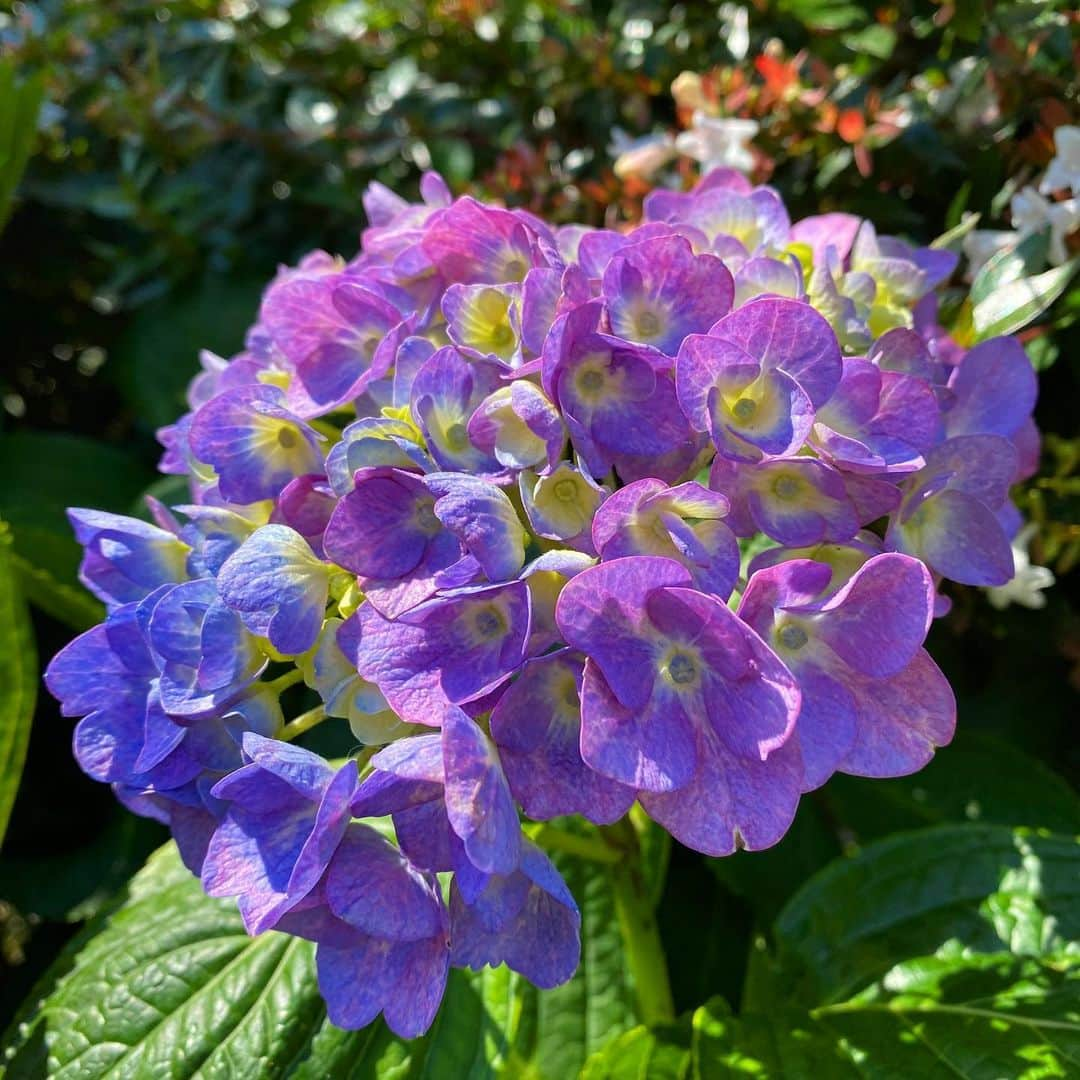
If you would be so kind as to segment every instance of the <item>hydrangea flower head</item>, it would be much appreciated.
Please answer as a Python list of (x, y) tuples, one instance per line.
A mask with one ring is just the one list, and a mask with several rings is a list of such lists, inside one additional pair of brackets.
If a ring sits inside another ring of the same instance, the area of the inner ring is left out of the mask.
[[(362, 251), (349, 262), (317, 251), (271, 281), (244, 350), (229, 360), (207, 354), (189, 395), (190, 412), (161, 433), (164, 471), (186, 477), (191, 492), (173, 514), (152, 502), (153, 523), (75, 508), (70, 518), (85, 552), (80, 577), (107, 606), (107, 617), (52, 659), (45, 682), (75, 726), (76, 759), (133, 810), (169, 824), (185, 861), (212, 895), (235, 897), (251, 933), (271, 928), (315, 941), (319, 984), (334, 1024), (361, 1028), (380, 1014), (395, 1033), (410, 1038), (431, 1027), (451, 968), (506, 964), (543, 988), (571, 978), (581, 950), (578, 904), (528, 824), (579, 815), (604, 828), (635, 805), (683, 844), (714, 857), (775, 844), (792, 823), (800, 798), (838, 771), (879, 778), (918, 770), (953, 734), (956, 702), (923, 643), (948, 581), (1003, 589), (1025, 537), (1009, 488), (1033, 470), (1035, 380), (1022, 348), (1010, 338), (964, 347), (939, 326), (934, 290), (953, 272), (952, 256), (877, 234), (870, 223), (839, 213), (792, 222), (778, 193), (745, 179), (747, 128), (701, 120), (692, 153), (727, 163), (686, 192), (653, 191), (635, 229), (551, 228), (531, 214), (458, 197), (429, 174), (414, 205), (376, 184), (368, 193)], [(306, 744), (310, 727), (336, 723), (366, 750), (332, 766)], [(771, 544), (742, 566), (739, 542), (764, 535)]]

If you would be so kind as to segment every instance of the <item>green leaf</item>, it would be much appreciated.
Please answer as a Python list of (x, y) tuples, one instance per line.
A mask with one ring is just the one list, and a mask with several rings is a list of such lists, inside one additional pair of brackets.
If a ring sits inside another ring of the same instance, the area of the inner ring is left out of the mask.
[(1026, 326), (1048, 309), (1064, 290), (1080, 266), (1080, 257), (1075, 257), (1066, 263), (1036, 276), (1009, 282), (989, 295), (973, 308), (972, 317), (977, 340), (1013, 333)]
[(789, 1080), (820, 1078), (827, 1080), (853, 1080), (860, 1075), (845, 1057), (843, 1049), (813, 1022), (807, 1012), (778, 1003), (765, 1014), (750, 1014), (735, 1018), (723, 998), (714, 998), (695, 1010), (692, 1020), (693, 1031), (692, 1048), (694, 1080), (710, 1080), (717, 1077), (774, 1077)]
[(36, 136), (37, 120), (44, 94), (44, 73), (40, 72), (20, 83), (15, 82), (15, 59), (0, 60), (0, 231), (11, 213), (15, 191), (32, 152)]
[(621, 1036), (589, 1059), (580, 1074), (581, 1080), (683, 1080), (688, 1074), (691, 1062), (691, 1030), (688, 1022), (676, 1024), (651, 1027), (638, 1026)]
[(937, 824), (973, 822), (1042, 828), (1064, 834), (1080, 833), (1080, 794), (1066, 781), (1037, 759), (998, 738), (963, 730), (952, 744), (940, 750), (928, 767), (910, 776), (887, 780), (872, 780), (837, 774), (811, 799), (822, 803), (861, 844), (893, 832)]
[(574, 856), (555, 855), (554, 860), (580, 907), (582, 948), (581, 963), (572, 980), (560, 987), (532, 995), (531, 1023), (535, 1030), (527, 1056), (537, 1076), (552, 1080), (576, 1076), (590, 1055), (638, 1023), (633, 987), (625, 961), (610, 866)]
[(431, 1031), (422, 1039), (403, 1043), (378, 1023), (360, 1032), (342, 1032), (328, 1023), (315, 981), (310, 943), (275, 933), (248, 938), (232, 902), (207, 899), (170, 844), (154, 854), (130, 885), (126, 899), (103, 922), (103, 928), (77, 954), (16, 1041), (7, 1080), (33, 1075), (32, 1065), (47, 1056), (49, 1078), (237, 1076), (259, 1061), (266, 1075), (301, 1078), (393, 1076), (481, 1078), (504, 1074), (556, 1080), (576, 1075), (588, 1057), (637, 1023), (632, 984), (625, 970), (609, 866), (576, 857), (559, 856), (560, 867), (582, 910), (583, 964), (568, 985), (541, 993), (506, 968), (475, 973), (452, 972), (443, 1005)]
[(271, 1076), (276, 1077), (492, 1077), (509, 1067), (525, 998), (524, 980), (504, 968), (474, 974), (452, 973), (440, 1015), (427, 1036), (407, 1043), (392, 1036), (380, 1021), (361, 1032), (341, 1032), (328, 1023), (317, 986), (311, 943), (274, 932), (248, 938), (233, 901), (207, 899), (170, 844), (156, 852), (128, 887), (126, 898), (101, 921), (100, 930), (70, 959), (37, 1010), (13, 1033), (3, 1076), (10, 1080), (47, 1075), (53, 1080), (109, 1078)]
[(778, 960), (795, 997), (821, 1004), (844, 1000), (903, 960), (932, 953), (953, 938), (976, 950), (995, 953), (1005, 948), (1022, 955), (1047, 955), (1080, 938), (1080, 845), (1074, 838), (1001, 826), (969, 824), (934, 828), (896, 835), (869, 846), (853, 858), (837, 861), (813, 878), (787, 905), (775, 924)]
[(693, 1015), (691, 1075), (702, 1080), (727, 1076), (891, 1080), (909, 1077), (976, 1080), (1073, 1075), (1080, 1058), (1080, 958), (1075, 948), (1080, 912), (1080, 844), (1074, 838), (992, 826), (967, 825), (924, 830), (886, 839), (816, 875), (788, 905), (776, 923), (777, 957), (771, 961), (763, 942), (755, 943), (743, 999), (745, 1013), (735, 1018), (723, 999), (710, 1000)]
[(1013, 247), (998, 251), (981, 268), (972, 283), (970, 297), (972, 304), (978, 304), (1004, 285), (1038, 273), (1046, 267), (1049, 242), (1048, 230), (1027, 237)]
[(10, 532), (6, 523), (0, 520), (0, 846), (3, 841), (21, 777), (33, 718), (37, 686), (37, 660), (32, 626), (13, 563)]
[(814, 1010), (814, 1019), (842, 1045), (862, 1077), (917, 1076), (931, 1080), (963, 1077), (972, 1080), (997, 1080), (1001, 1077), (1033, 1078), (1074, 1076), (1080, 1067), (1080, 965), (1075, 956), (1052, 960), (1016, 956), (1007, 952), (986, 955), (970, 954), (953, 944), (935, 955), (895, 966), (886, 976), (851, 1001)]
[[(52, 584), (74, 586), (80, 553), (64, 511), (68, 506), (84, 506), (124, 513), (154, 475), (141, 461), (111, 446), (73, 435), (27, 431), (0, 435), (0, 469), (5, 481), (0, 487), (0, 514), (11, 524), (15, 553), (30, 568), (20, 576), (28, 595), (53, 614), (62, 614), (63, 596)], [(78, 615), (75, 626), (90, 613), (84, 608)]]
[[(972, 212), (964, 214), (958, 223), (934, 239), (929, 246), (936, 250), (948, 250), (959, 252), (962, 248), (962, 241), (968, 234), (974, 230), (980, 219), (980, 214)], [(957, 198), (964, 194), (962, 189)]]

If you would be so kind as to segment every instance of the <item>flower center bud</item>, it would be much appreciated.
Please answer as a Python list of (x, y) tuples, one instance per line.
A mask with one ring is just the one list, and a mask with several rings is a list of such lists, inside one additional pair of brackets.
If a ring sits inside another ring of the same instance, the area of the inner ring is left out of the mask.
[(674, 651), (669, 657), (663, 669), (663, 673), (671, 683), (678, 687), (687, 688), (698, 682), (699, 676), (699, 666), (693, 657), (681, 651)]
[(732, 409), (732, 413), (738, 420), (747, 421), (753, 417), (757, 409), (757, 403), (753, 400), (749, 398), (740, 398), (736, 402)]
[(458, 422), (451, 425), (446, 431), (446, 442), (448, 447), (452, 450), (459, 451), (468, 447), (468, 439), (466, 427), (463, 423)]
[(284, 449), (291, 449), (297, 445), (298, 437), (295, 431), (289, 427), (283, 426), (278, 429), (277, 440), (280, 446)]
[(580, 380), (580, 385), (585, 391), (594, 392), (600, 390), (603, 384), (603, 377), (600, 372), (593, 370), (589, 370), (582, 374)]
[(637, 316), (636, 325), (639, 336), (646, 338), (650, 338), (655, 336), (659, 333), (661, 326), (659, 317), (652, 311), (644, 311)]
[(492, 605), (481, 609), (474, 615), (473, 622), (474, 631), (481, 640), (491, 640), (503, 634), (506, 629), (506, 623), (501, 611), (496, 606)]
[(779, 638), (781, 642), (786, 648), (794, 651), (800, 649), (808, 643), (808, 636), (802, 628), (793, 624), (787, 624), (780, 629), (779, 634)]
[(800, 491), (800, 484), (798, 480), (792, 477), (784, 475), (778, 478), (773, 485), (773, 492), (779, 499), (787, 501), (796, 498)]
[(420, 531), (429, 536), (433, 535), (439, 531), (441, 524), (434, 512), (434, 500), (425, 500), (417, 505), (415, 516), (416, 523)]
[(493, 347), (502, 348), (511, 344), (513, 340), (513, 332), (510, 326), (505, 323), (495, 324), (491, 332), (490, 340)]
[(571, 502), (575, 501), (577, 494), (577, 486), (573, 480), (567, 479), (563, 479), (556, 482), (553, 489), (555, 495), (560, 501), (567, 502)]

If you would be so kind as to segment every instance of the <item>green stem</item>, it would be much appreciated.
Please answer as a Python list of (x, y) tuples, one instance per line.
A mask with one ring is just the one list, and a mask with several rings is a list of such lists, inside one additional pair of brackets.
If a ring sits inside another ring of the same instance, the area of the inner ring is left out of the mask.
[(676, 1018), (666, 962), (647, 882), (643, 874), (639, 838), (628, 816), (614, 825), (601, 830), (611, 846), (620, 855), (612, 868), (616, 905), (627, 959), (634, 984), (640, 1018), (646, 1025), (671, 1022)]
[(557, 851), (608, 864), (614, 864), (623, 858), (622, 853), (606, 843), (589, 837), (572, 834), (545, 823), (526, 827), (526, 832), (532, 841), (548, 851)]
[(324, 707), (320, 705), (297, 717), (284, 725), (279, 733), (278, 738), (285, 741), (290, 741), (314, 727), (327, 718)]
[(303, 678), (303, 674), (299, 669), (295, 669), (284, 674), (266, 684), (267, 688), (274, 693), (279, 694), (288, 688), (300, 682)]

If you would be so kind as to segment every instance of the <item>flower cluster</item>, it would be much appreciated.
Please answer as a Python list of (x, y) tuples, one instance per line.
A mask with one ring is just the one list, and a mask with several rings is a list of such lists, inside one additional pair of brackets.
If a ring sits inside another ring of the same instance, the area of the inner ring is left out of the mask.
[[(378, 186), (368, 192), (362, 252), (349, 263), (318, 251), (274, 278), (243, 351), (229, 361), (207, 354), (190, 391), (190, 412), (161, 433), (164, 471), (189, 478), (191, 503), (168, 509), (151, 500), (152, 523), (81, 509), (70, 516), (85, 553), (81, 579), (108, 606), (108, 617), (52, 660), (46, 682), (76, 726), (77, 760), (134, 811), (168, 823), (185, 860), (212, 896), (235, 896), (251, 933), (274, 928), (316, 941), (319, 981), (334, 1023), (358, 1028), (380, 1014), (403, 1037), (425, 1031), (437, 1010), (449, 967), (506, 963), (543, 988), (568, 980), (579, 960), (579, 916), (573, 897), (523, 821), (577, 814), (603, 826), (637, 804), (682, 843), (714, 857), (775, 844), (790, 826), (800, 797), (838, 771), (879, 778), (918, 770), (953, 733), (955, 704), (948, 684), (923, 647), (943, 580), (1001, 586), (1014, 574), (1010, 539), (1021, 527), (1008, 488), (1035, 465), (1034, 376), (1019, 344), (1000, 338), (963, 351), (937, 323), (934, 288), (953, 273), (954, 256), (877, 235), (869, 222), (836, 213), (792, 223), (777, 193), (720, 169), (688, 192), (656, 191), (646, 201), (644, 223), (628, 231), (549, 226), (529, 214), (456, 198), (431, 174), (414, 206)], [(336, 765), (290, 741), (327, 717), (346, 721), (365, 751)], [(304, 692), (317, 704), (286, 723), (281, 696)]]

